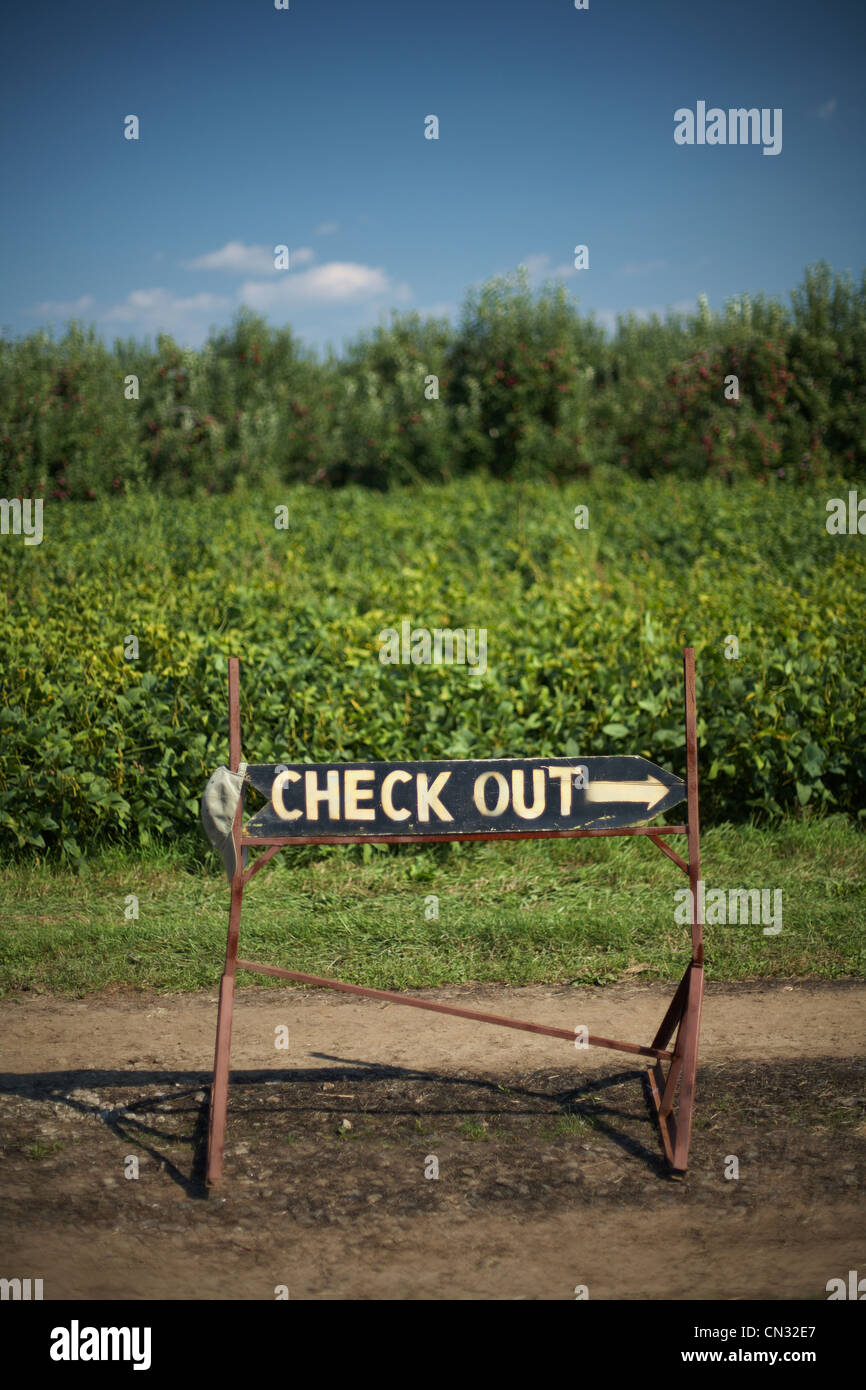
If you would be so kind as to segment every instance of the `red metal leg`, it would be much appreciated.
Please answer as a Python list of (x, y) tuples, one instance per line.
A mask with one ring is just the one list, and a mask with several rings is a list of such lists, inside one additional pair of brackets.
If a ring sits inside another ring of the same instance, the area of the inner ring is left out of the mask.
[[(232, 883), (225, 967), (220, 985), (213, 1079), (210, 1102), (206, 1180), (207, 1186), (215, 1186), (221, 1180), (226, 1127), (235, 980), (244, 880), (241, 851), (243, 799), (241, 795), (235, 815), (233, 830), (236, 855), (236, 870)], [(239, 664), (236, 657), (229, 660), (229, 738), (231, 771), (238, 771), (241, 748), (239, 682)]]
[[(678, 988), (671, 1005), (653, 1041), (653, 1046), (664, 1047), (676, 1027), (677, 1033), (673, 1058), (666, 1077), (661, 1061), (655, 1064), (648, 1077), (653, 1104), (667, 1161), (676, 1176), (683, 1176), (686, 1172), (693, 1123), (699, 1029), (704, 988), (704, 972), (701, 966), (690, 964)], [(678, 1112), (674, 1115), (674, 1106), (678, 1085), (680, 1089)]]
[(206, 1181), (209, 1187), (217, 1185), (222, 1177), (223, 1151), (226, 1127), (231, 1038), (235, 979), (234, 974), (223, 974), (220, 987), (214, 1067), (214, 1077), (211, 1090)]

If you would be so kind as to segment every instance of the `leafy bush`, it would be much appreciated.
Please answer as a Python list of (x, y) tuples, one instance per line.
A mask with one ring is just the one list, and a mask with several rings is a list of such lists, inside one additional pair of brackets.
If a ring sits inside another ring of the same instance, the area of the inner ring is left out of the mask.
[(562, 287), (546, 289), (533, 301), (523, 274), (512, 281), (496, 281), (468, 297), (458, 335), (448, 358), (448, 376), (454, 380), (450, 397), (456, 408), (465, 410), (473, 422), (459, 433), (462, 471), (483, 468), (496, 477), (530, 473), (558, 476), (580, 474), (588, 470), (588, 397), (594, 366), (604, 355), (604, 332), (592, 322), (578, 319)]
[[(825, 489), (797, 493), (775, 483), (635, 479), (601, 468), (590, 478), (560, 489), (544, 483), (463, 479), (441, 488), (418, 486), (383, 496), (354, 486), (326, 493), (305, 484), (253, 490), (241, 479), (233, 497), (165, 501), (144, 491), (101, 503), (46, 503), (41, 546), (6, 536), (0, 549), (0, 848), (6, 855), (51, 850), (75, 859), (105, 842), (180, 837), (199, 853), (198, 798), (213, 767), (227, 758), (226, 675), (228, 654), (241, 655), (244, 753), (253, 762), (634, 752), (683, 770), (681, 648), (696, 646), (703, 818), (708, 822), (769, 815), (801, 806), (862, 814), (866, 801), (862, 732), (866, 718), (866, 623), (862, 605), (866, 560), (861, 538), (826, 534)], [(378, 633), (407, 617), (417, 627), (487, 628), (489, 671), (483, 676), (466, 667), (382, 665)], [(589, 506), (589, 530), (574, 529), (576, 505)], [(273, 526), (277, 505), (289, 506), (289, 530)], [(738, 636), (740, 658), (725, 658), (725, 638)], [(123, 657), (129, 635), (139, 639), (138, 660)]]

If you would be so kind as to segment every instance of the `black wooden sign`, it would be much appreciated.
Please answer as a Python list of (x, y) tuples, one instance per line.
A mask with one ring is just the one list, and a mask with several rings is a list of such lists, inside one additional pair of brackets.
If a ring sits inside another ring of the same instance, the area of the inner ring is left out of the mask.
[(510, 836), (517, 834), (555, 835), (574, 830), (623, 828), (645, 824), (685, 799), (687, 786), (681, 779), (638, 756), (596, 756), (582, 760), (550, 758), (320, 764), (247, 765), (246, 780), (270, 801), (245, 824), (245, 840), (305, 841), (322, 838), (359, 839), (454, 837), (465, 835)]

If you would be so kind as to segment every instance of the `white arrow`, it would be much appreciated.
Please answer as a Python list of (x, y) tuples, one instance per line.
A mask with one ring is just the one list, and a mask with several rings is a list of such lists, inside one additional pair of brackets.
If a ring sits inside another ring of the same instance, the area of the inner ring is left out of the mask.
[(586, 801), (593, 803), (622, 802), (639, 802), (651, 809), (666, 796), (670, 788), (651, 775), (642, 782), (634, 781), (590, 781), (586, 788)]

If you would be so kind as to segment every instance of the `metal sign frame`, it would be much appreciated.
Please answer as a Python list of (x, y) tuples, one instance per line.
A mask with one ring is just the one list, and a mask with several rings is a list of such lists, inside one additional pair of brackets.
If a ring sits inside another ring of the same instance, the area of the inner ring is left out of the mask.
[[(691, 958), (661, 1024), (649, 1046), (589, 1035), (586, 1044), (650, 1058), (648, 1077), (651, 1099), (671, 1177), (682, 1178), (686, 1173), (693, 1121), (699, 1034), (704, 987), (703, 908), (699, 895), (700, 859), (697, 744), (694, 649), (683, 651), (687, 824), (534, 831), (528, 830), (424, 834), (423, 841), (547, 838), (634, 835), (646, 837), (688, 876), (691, 907)], [(286, 843), (418, 842), (423, 837), (381, 833), (348, 835), (248, 836), (243, 829), (243, 795), (234, 817), (233, 832), (237, 868), (232, 881), (225, 965), (220, 985), (213, 1077), (210, 1102), (206, 1183), (212, 1188), (222, 1181), (227, 1111), (234, 995), (238, 969), (397, 1004), (568, 1040), (574, 1044), (575, 1031), (503, 1017), (253, 962), (238, 957), (243, 890), (253, 877)], [(239, 660), (229, 659), (229, 729), (230, 769), (237, 773), (241, 760)], [(665, 837), (687, 835), (688, 859), (684, 860), (670, 847)], [(244, 869), (242, 851), (259, 847), (265, 852)], [(672, 1050), (667, 1046), (676, 1033)]]

